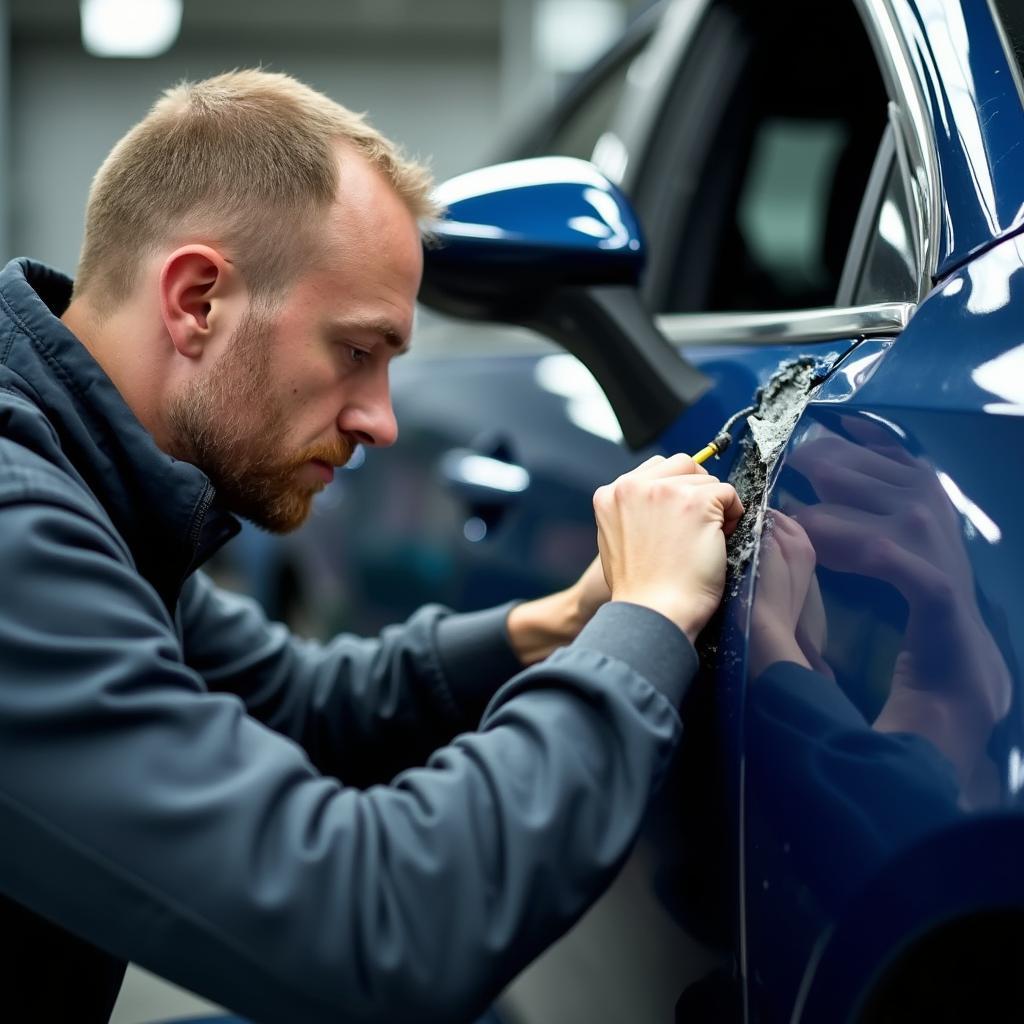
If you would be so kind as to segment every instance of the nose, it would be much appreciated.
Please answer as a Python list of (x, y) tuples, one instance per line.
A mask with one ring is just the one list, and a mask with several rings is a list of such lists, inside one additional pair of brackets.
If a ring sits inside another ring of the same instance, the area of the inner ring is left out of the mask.
[(394, 444), (398, 436), (398, 426), (392, 405), (389, 385), (386, 379), (347, 402), (338, 417), (338, 425), (341, 432), (355, 439), (361, 444), (378, 447), (386, 447)]

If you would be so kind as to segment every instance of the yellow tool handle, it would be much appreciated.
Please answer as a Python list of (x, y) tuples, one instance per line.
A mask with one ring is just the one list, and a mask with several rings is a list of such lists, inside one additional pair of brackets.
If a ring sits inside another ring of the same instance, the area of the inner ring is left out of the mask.
[(720, 452), (718, 447), (713, 441), (691, 457), (696, 464), (702, 464), (707, 460)]

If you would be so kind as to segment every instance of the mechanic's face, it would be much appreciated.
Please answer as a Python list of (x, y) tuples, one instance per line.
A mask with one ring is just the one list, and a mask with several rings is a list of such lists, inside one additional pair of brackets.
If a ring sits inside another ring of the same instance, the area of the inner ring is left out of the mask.
[(250, 308), (224, 353), (208, 374), (189, 387), (174, 403), (171, 424), (198, 466), (210, 476), (228, 508), (273, 532), (286, 532), (299, 526), (308, 516), (314, 495), (330, 482), (334, 468), (348, 461), (356, 444), (389, 445), (397, 439), (397, 426), (390, 402), (388, 375), (390, 360), (407, 347), (422, 267), (420, 236), (415, 220), (384, 179), (362, 159), (349, 159), (342, 168), (340, 197), (325, 220), (326, 244), (317, 264), (293, 283), (271, 312)]

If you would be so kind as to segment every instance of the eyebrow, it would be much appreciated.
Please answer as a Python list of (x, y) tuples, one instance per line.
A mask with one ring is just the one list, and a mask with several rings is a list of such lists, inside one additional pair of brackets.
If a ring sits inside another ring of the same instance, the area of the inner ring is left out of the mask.
[(337, 321), (332, 324), (333, 331), (343, 334), (347, 330), (354, 329), (374, 333), (382, 337), (386, 344), (401, 354), (408, 350), (409, 344), (391, 321), (385, 318), (368, 318), (357, 317), (341, 321)]

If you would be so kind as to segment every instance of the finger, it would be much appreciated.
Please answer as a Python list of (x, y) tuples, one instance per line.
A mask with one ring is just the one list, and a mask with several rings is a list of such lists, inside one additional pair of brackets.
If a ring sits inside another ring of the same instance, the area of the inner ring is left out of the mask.
[(827, 644), (827, 617), (817, 574), (812, 574), (809, 581), (808, 590), (798, 623), (797, 632), (798, 641), (803, 638), (801, 645), (807, 654), (811, 648), (820, 656)]
[(906, 503), (908, 494), (906, 486), (895, 486), (874, 472), (867, 469), (863, 457), (848, 460), (824, 459), (816, 462), (813, 468), (808, 464), (802, 467), (800, 471), (810, 483), (820, 501), (848, 506), (883, 515), (899, 511)]
[(735, 489), (732, 485), (715, 481), (715, 487), (714, 498), (719, 502), (724, 518), (723, 527), (726, 537), (730, 536), (735, 529), (744, 513), (745, 509)]
[(642, 475), (655, 465), (666, 461), (663, 455), (658, 454), (650, 457), (629, 471), (626, 475)]
[(705, 472), (700, 474), (696, 473), (680, 475), (673, 478), (664, 478), (667, 479), (674, 479), (680, 486), (687, 487), (693, 486), (697, 487), (721, 483), (720, 479)]
[(632, 473), (636, 475), (651, 479), (688, 475), (707, 475), (707, 470), (695, 463), (690, 455), (683, 453), (677, 453), (667, 458), (658, 457), (658, 461), (649, 460)]
[(889, 583), (899, 591), (908, 602), (911, 614), (917, 612), (931, 617), (930, 626), (941, 633), (956, 604), (955, 588), (950, 585), (948, 576), (932, 563), (889, 539), (875, 545), (865, 565), (866, 574)]
[(816, 562), (815, 549), (806, 532), (794, 523), (775, 531), (775, 538), (785, 560), (795, 566), (802, 564), (812, 569)]
[(792, 517), (787, 515), (776, 509), (767, 509), (765, 517), (765, 522), (766, 526), (770, 525), (772, 531), (790, 532), (795, 528), (799, 528), (799, 526)]

